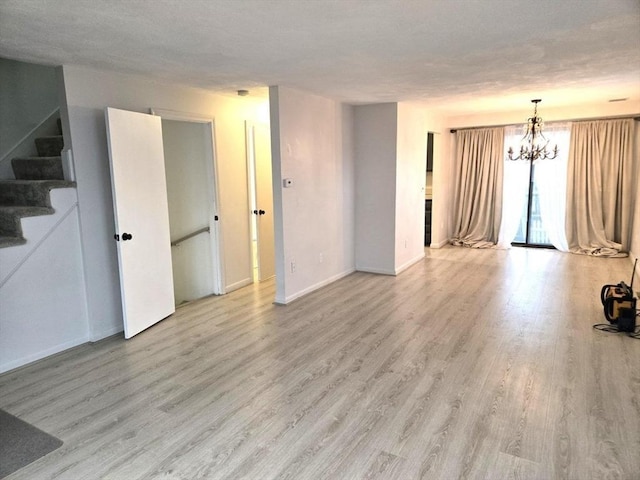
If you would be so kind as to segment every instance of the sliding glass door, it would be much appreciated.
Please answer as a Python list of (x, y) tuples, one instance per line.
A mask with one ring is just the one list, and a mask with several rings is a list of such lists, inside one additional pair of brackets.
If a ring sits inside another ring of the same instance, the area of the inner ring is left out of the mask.
[[(546, 125), (543, 132), (550, 145), (558, 145), (559, 153), (557, 158), (531, 162), (527, 160), (505, 160), (503, 197), (503, 217), (501, 229), (501, 242), (515, 245), (556, 248), (563, 248), (566, 243), (565, 228), (567, 162), (568, 154), (570, 125), (566, 123)], [(519, 143), (522, 136), (521, 127), (508, 127), (505, 131), (505, 151), (511, 146), (515, 148)]]
[(525, 205), (521, 213), (518, 231), (512, 243), (530, 246), (539, 246), (552, 247), (552, 244), (543, 225), (540, 206), (540, 195), (538, 185), (540, 181), (540, 175), (535, 175), (538, 170), (536, 164), (531, 165), (527, 183), (529, 187), (523, 194), (526, 197), (520, 202)]

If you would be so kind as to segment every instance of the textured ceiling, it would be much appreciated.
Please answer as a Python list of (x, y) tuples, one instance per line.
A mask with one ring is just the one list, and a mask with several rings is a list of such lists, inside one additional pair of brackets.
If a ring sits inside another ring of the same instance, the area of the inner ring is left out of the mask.
[(269, 85), (290, 86), (353, 103), (367, 103), (408, 100), (421, 101), (455, 112), (520, 107), (534, 97), (542, 97), (546, 105), (597, 102), (623, 97), (640, 99), (640, 0), (631, 0), (160, 0), (0, 0), (0, 56), (43, 64), (71, 64), (154, 76), (162, 80), (219, 91), (231, 91)]

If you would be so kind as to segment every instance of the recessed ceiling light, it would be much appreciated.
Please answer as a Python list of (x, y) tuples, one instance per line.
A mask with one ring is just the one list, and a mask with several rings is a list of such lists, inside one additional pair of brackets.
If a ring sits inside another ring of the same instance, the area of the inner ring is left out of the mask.
[(607, 101), (612, 102), (622, 102), (628, 100), (628, 96), (627, 98), (622, 98), (610, 99)]

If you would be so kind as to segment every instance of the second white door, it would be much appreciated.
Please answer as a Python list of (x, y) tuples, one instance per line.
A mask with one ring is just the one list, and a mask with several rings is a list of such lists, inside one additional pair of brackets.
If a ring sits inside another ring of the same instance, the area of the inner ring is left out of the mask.
[(251, 215), (255, 218), (255, 234), (257, 245), (258, 280), (262, 281), (275, 276), (275, 254), (274, 231), (272, 178), (270, 132), (268, 125), (255, 123), (247, 123), (248, 155), (251, 164), (249, 169), (253, 171), (253, 185), (249, 186), (255, 190)]

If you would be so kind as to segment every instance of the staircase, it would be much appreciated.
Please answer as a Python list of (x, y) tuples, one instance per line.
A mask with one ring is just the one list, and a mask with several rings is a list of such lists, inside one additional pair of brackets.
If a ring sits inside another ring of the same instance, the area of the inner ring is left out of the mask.
[(26, 244), (27, 240), (23, 235), (21, 218), (42, 215), (49, 215), (55, 212), (51, 204), (50, 193), (51, 189), (75, 187), (75, 182), (65, 181), (62, 165), (61, 154), (64, 145), (60, 125), (60, 120), (58, 120), (59, 135), (37, 138), (35, 143), (38, 156), (13, 158), (10, 163), (16, 180), (10, 179), (0, 180), (0, 248)]

